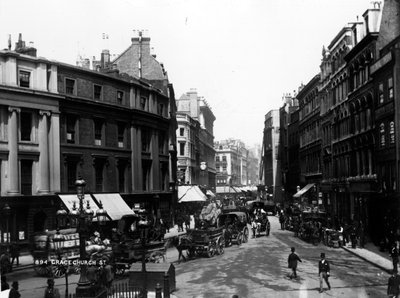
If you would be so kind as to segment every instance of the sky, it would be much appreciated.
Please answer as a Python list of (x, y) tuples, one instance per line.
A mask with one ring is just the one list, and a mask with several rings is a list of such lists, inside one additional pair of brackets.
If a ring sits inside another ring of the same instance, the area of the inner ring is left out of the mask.
[[(78, 56), (99, 59), (102, 49), (109, 49), (112, 55), (118, 55), (129, 47), (131, 38), (137, 35), (137, 30), (145, 30), (144, 35), (149, 37), (158, 61), (162, 62), (174, 87), (177, 98), (193, 88), (207, 100), (216, 118), (214, 125), (215, 141), (231, 138), (241, 139), (249, 147), (262, 142), (265, 113), (281, 107), (283, 94), (292, 93), (302, 84), (306, 84), (318, 73), (322, 54), (322, 46), (326, 47), (346, 24), (361, 19), (364, 12), (373, 5), (370, 0), (162, 0), (0, 0), (0, 48), (6, 48), (11, 33), (13, 48), (20, 32), (26, 43), (33, 41), (39, 56), (75, 65)], [(109, 39), (103, 39), (104, 33)]]

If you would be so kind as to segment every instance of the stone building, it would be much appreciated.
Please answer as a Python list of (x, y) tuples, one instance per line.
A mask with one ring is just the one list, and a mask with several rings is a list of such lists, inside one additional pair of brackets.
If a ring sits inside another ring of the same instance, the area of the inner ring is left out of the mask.
[[(171, 186), (171, 161), (176, 141), (171, 142), (171, 124), (175, 133), (176, 128), (171, 117), (174, 113), (175, 106), (170, 104), (173, 99), (170, 83), (162, 90), (153, 86), (150, 81), (137, 78), (121, 73), (115, 68), (100, 67), (97, 71), (36, 57), (36, 49), (26, 47), (21, 37), (14, 51), (10, 48), (0, 51), (0, 115), (1, 161), (0, 180), (2, 201), (11, 207), (10, 229), (11, 239), (26, 244), (32, 233), (56, 228), (55, 212), (63, 203), (70, 207), (64, 199), (67, 194), (76, 194), (75, 181), (80, 175), (87, 183), (86, 192), (94, 197), (91, 208), (96, 209), (100, 199), (132, 206), (136, 203), (142, 203), (145, 208), (169, 217), (174, 206), (174, 190)], [(2, 234), (6, 231), (6, 221), (0, 222)], [(111, 215), (117, 211), (108, 209), (112, 220), (116, 219)]]
[(177, 115), (178, 127), (177, 131), (178, 145), (178, 174), (182, 183), (197, 184), (202, 185), (215, 190), (215, 185), (216, 173), (215, 162), (214, 133), (213, 135), (215, 117), (208, 103), (203, 97), (199, 96), (196, 90), (193, 89), (182, 95), (177, 101)]
[(279, 158), (280, 129), (280, 115), (279, 110), (270, 110), (265, 116), (263, 138), (261, 166), (261, 175), (264, 184), (269, 194), (272, 195), (275, 202), (279, 202), (283, 200), (281, 169)]
[(249, 160), (248, 158), (249, 152), (245, 145), (242, 141), (235, 139), (229, 139), (225, 140), (217, 141), (213, 144), (216, 152), (216, 157), (215, 157), (217, 173), (216, 180), (217, 186), (223, 186), (227, 185), (236, 186), (245, 186), (249, 185), (248, 182), (249, 173), (248, 172), (248, 166)]

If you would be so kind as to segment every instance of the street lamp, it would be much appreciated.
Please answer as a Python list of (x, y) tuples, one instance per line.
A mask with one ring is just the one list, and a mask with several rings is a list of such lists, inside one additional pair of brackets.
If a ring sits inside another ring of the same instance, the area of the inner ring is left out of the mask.
[[(92, 289), (91, 284), (87, 276), (87, 263), (86, 244), (86, 240), (89, 231), (88, 227), (94, 217), (94, 211), (90, 207), (89, 201), (87, 201), (86, 209), (84, 206), (84, 202), (86, 181), (79, 177), (75, 183), (77, 194), (79, 201), (79, 208), (75, 208), (77, 207), (74, 201), (73, 206), (71, 213), (70, 211), (70, 216), (73, 222), (73, 223), (77, 223), (77, 231), (79, 234), (79, 247), (81, 264), (80, 265), (80, 276), (76, 290), (76, 297), (91, 297), (97, 293), (92, 293)], [(107, 212), (102, 208), (102, 204), (100, 204), (100, 208), (96, 214), (97, 219), (99, 224), (102, 225), (107, 219)], [(60, 216), (64, 216), (62, 211), (56, 213), (60, 215)]]
[(146, 263), (146, 258), (145, 260), (146, 252), (146, 246), (148, 231), (150, 227), (150, 223), (148, 219), (149, 218), (142, 219), (144, 218), (141, 218), (138, 223), (138, 229), (140, 230), (141, 234), (142, 257), (142, 264), (143, 284), (144, 290), (147, 291), (147, 282)]

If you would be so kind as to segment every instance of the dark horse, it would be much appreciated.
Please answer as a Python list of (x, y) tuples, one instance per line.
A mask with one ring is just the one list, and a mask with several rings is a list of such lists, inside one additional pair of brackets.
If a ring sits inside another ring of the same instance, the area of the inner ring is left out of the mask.
[(191, 246), (191, 237), (187, 235), (182, 235), (180, 236), (176, 236), (172, 237), (172, 244), (178, 251), (178, 262), (180, 262), (181, 257), (186, 263), (187, 258), (184, 256), (183, 251), (186, 250), (190, 250)]

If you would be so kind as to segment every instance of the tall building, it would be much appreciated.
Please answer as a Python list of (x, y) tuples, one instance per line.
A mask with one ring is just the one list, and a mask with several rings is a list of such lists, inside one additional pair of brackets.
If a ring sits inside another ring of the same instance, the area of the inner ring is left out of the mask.
[(241, 140), (233, 139), (229, 139), (225, 140), (217, 141), (214, 144), (216, 154), (216, 158), (215, 156), (217, 173), (216, 180), (217, 186), (229, 185), (236, 186), (247, 186), (249, 182), (249, 175), (248, 168), (249, 162), (248, 158), (249, 152), (246, 148), (245, 144)]
[(216, 173), (215, 162), (214, 137), (213, 133), (215, 117), (208, 103), (203, 97), (199, 96), (196, 90), (193, 89), (182, 95), (177, 101), (177, 115), (178, 127), (177, 131), (178, 145), (178, 175), (182, 183), (197, 184), (207, 186), (208, 188), (215, 189), (215, 181)]
[(0, 219), (1, 229), (1, 242), (8, 238), (6, 226), (10, 223), (11, 240), (20, 242), (23, 246), (28, 244), (29, 237), (33, 232), (41, 231), (55, 223), (55, 218), (48, 215), (58, 198), (53, 195), (61, 190), (60, 171), (60, 110), (59, 105), (62, 97), (58, 94), (57, 85), (57, 63), (36, 56), (36, 49), (24, 43), (21, 33), (13, 51), (9, 40), (9, 48), (0, 51), (0, 145), (1, 149), (0, 170), (0, 179), (2, 203), (1, 208), (7, 203), (11, 209), (10, 219)]
[(285, 94), (283, 98), (284, 105), (280, 108), (280, 133), (279, 137), (280, 139), (278, 151), (278, 159), (282, 173), (282, 188), (284, 201), (291, 201), (292, 196), (297, 192), (297, 186), (300, 185), (300, 174), (298, 152), (299, 152), (298, 131), (298, 108), (298, 102), (295, 95)]
[(400, 178), (400, 108), (399, 102), (400, 94), (400, 22), (399, 18), (400, 10), (400, 2), (393, 0), (386, 0), (383, 5), (378, 37), (374, 43), (375, 48), (374, 57), (369, 69), (373, 83), (372, 100), (369, 95), (364, 97), (363, 103), (372, 101), (374, 108), (372, 117), (374, 126), (375, 146), (373, 170), (377, 175), (377, 188), (375, 194), (365, 202), (369, 208), (368, 214), (371, 218), (371, 224), (370, 229), (373, 234), (373, 240), (378, 243), (385, 235), (382, 231), (387, 234), (388, 230), (396, 230), (399, 226), (398, 219), (400, 215), (400, 192), (399, 188)]
[[(99, 67), (97, 71), (36, 57), (36, 49), (26, 46), (21, 37), (14, 50), (8, 49), (0, 51), (0, 134), (2, 150), (0, 177), (2, 201), (11, 207), (10, 232), (12, 240), (19, 240), (21, 244), (26, 244), (33, 233), (56, 228), (55, 214), (62, 204), (71, 207), (64, 199), (69, 193), (76, 197), (75, 181), (80, 175), (87, 183), (86, 192), (94, 196), (91, 207), (95, 210), (101, 199), (112, 220), (116, 220), (112, 205), (127, 204), (131, 207), (136, 203), (142, 203), (144, 207), (164, 217), (170, 217), (174, 204), (174, 193), (171, 187), (171, 138), (171, 129), (174, 106), (170, 105), (172, 98), (168, 84), (164, 91), (153, 86), (149, 80), (138, 79), (127, 74), (122, 74), (115, 68)], [(4, 234), (6, 222), (0, 220), (1, 230)], [(174, 134), (177, 127), (173, 126)]]
[(283, 200), (282, 193), (282, 188), (281, 167), (279, 162), (280, 122), (279, 114), (279, 110), (271, 110), (265, 115), (263, 139), (263, 144), (261, 166), (261, 174), (263, 178), (263, 181), (268, 193), (273, 196), (274, 202), (279, 202)]

